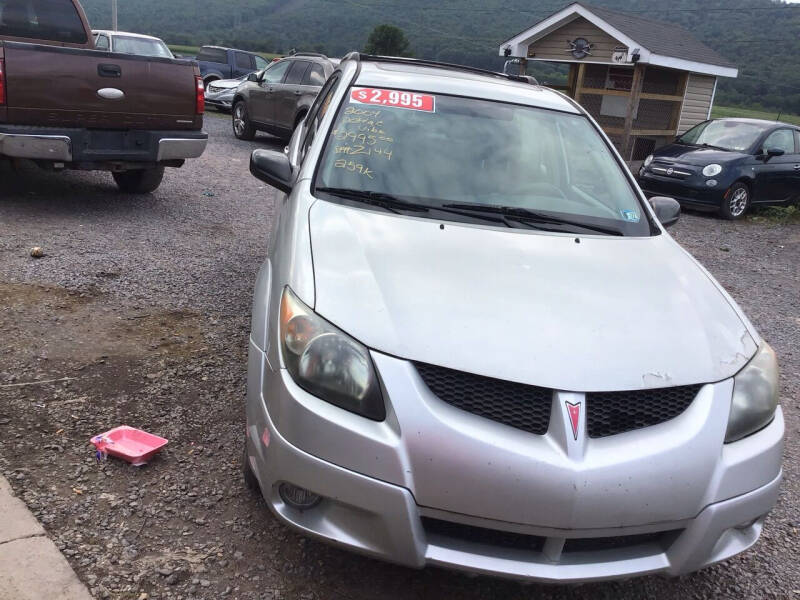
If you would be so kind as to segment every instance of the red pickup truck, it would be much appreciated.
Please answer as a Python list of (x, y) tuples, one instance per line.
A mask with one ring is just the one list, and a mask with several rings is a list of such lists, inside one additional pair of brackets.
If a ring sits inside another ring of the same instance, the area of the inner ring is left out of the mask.
[(78, 0), (0, 0), (0, 159), (30, 159), (46, 169), (109, 170), (121, 191), (133, 193), (146, 193), (155, 190), (161, 182), (165, 167), (181, 167), (186, 159), (200, 157), (207, 145), (207, 134), (203, 132), (204, 90), (198, 66), (195, 61), (104, 52), (95, 50), (89, 25)]

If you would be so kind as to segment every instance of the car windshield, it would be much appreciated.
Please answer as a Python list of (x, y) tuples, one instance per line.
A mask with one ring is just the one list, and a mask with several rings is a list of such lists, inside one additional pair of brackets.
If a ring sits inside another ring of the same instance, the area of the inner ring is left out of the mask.
[(362, 202), (367, 191), (374, 201), (377, 193), (384, 197), (416, 204), (417, 215), (439, 219), (464, 220), (483, 216), (511, 227), (525, 227), (530, 217), (558, 219), (589, 227), (559, 227), (556, 231), (607, 231), (619, 235), (651, 235), (651, 228), (640, 201), (606, 143), (585, 116), (479, 99), (353, 87), (337, 116), (327, 143), (314, 189), (336, 191), (338, 199), (347, 196), (342, 190), (359, 192)]
[(143, 38), (128, 36), (114, 36), (114, 52), (154, 57), (173, 58), (173, 55), (163, 41), (156, 39)]
[(679, 143), (690, 145), (717, 147), (724, 150), (743, 152), (750, 148), (765, 131), (768, 126), (753, 123), (725, 120), (714, 120), (704, 122), (691, 129), (678, 139)]

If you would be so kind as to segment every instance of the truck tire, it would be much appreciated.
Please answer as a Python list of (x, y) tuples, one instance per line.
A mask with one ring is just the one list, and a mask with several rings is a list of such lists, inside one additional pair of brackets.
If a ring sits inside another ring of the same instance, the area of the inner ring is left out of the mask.
[(153, 168), (111, 173), (117, 185), (122, 192), (138, 194), (143, 194), (155, 191), (161, 184), (163, 178), (165, 167), (155, 167)]
[(236, 138), (241, 140), (250, 141), (255, 140), (256, 129), (249, 119), (249, 115), (245, 101), (240, 100), (233, 105), (232, 116), (232, 120), (233, 130)]

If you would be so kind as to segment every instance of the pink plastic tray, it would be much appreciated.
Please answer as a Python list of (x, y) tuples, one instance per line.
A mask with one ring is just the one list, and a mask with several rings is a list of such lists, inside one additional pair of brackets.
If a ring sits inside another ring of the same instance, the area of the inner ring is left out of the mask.
[(120, 458), (137, 466), (146, 464), (160, 449), (168, 443), (167, 439), (127, 426), (120, 426), (93, 437), (91, 441), (99, 452)]

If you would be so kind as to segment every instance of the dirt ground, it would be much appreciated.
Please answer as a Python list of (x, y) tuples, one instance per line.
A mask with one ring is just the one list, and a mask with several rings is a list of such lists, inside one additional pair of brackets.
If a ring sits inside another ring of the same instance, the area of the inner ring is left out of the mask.
[[(680, 579), (646, 577), (629, 581), (575, 586), (527, 586), (491, 578), (474, 578), (433, 568), (417, 572), (363, 558), (302, 537), (280, 524), (242, 483), (239, 461), (244, 433), (245, 360), (252, 289), (258, 267), (265, 257), (275, 193), (249, 175), (246, 162), (252, 148), (282, 146), (264, 136), (251, 143), (234, 140), (227, 118), (209, 114), (206, 127), (212, 137), (205, 156), (169, 173), (157, 193), (139, 198), (118, 193), (109, 175), (101, 173), (53, 173), (0, 166), (0, 470), (37, 516), (96, 598), (390, 599), (645, 598), (787, 598), (800, 595), (798, 465), (800, 397), (800, 225), (754, 220), (731, 224), (697, 213), (685, 214), (673, 233), (726, 287), (778, 353), (782, 367), (782, 403), (787, 422), (786, 477), (778, 507), (769, 518), (762, 539), (753, 550), (722, 564)], [(137, 468), (117, 460), (97, 462), (88, 438), (118, 424), (137, 426), (170, 439), (168, 447), (148, 466)], [(42, 246), (44, 258), (29, 257), (31, 246)]]

